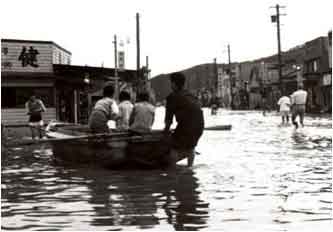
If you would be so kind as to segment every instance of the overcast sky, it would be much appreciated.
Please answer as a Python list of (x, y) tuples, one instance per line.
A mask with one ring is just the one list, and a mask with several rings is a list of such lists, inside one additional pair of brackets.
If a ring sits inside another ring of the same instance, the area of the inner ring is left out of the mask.
[(152, 70), (152, 76), (185, 69), (199, 64), (212, 62), (216, 56), (218, 63), (227, 63), (227, 43), (231, 45), (231, 60), (239, 62), (271, 55), (277, 52), (277, 43), (276, 26), (270, 20), (270, 16), (275, 14), (275, 8), (269, 8), (277, 3), (286, 7), (280, 11), (288, 15), (281, 17), (281, 33), (282, 51), (320, 36), (325, 36), (332, 27), (332, 0), (291, 0), (287, 1), (255, 0), (134, 0), (76, 0), (31, 0), (27, 1), (5, 0), (1, 3), (1, 38), (32, 40), (43, 40), (52, 41), (72, 52), (72, 65), (101, 66), (103, 62), (105, 67), (114, 67), (113, 37), (116, 33), (119, 41), (123, 40), (124, 46), (117, 49), (124, 49), (126, 53), (126, 69), (136, 69), (136, 13), (140, 13), (141, 65), (145, 65), (145, 57), (149, 55), (149, 65)]

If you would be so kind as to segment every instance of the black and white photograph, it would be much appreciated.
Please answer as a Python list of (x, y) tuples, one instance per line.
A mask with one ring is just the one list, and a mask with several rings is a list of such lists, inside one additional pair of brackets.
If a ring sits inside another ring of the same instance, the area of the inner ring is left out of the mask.
[(332, 230), (333, 211), (332, 170), (332, 1), (326, 0), (167, 0), (28, 0), (4, 0), (0, 2), (1, 70), (1, 231), (191, 231), (258, 232), (326, 232)]

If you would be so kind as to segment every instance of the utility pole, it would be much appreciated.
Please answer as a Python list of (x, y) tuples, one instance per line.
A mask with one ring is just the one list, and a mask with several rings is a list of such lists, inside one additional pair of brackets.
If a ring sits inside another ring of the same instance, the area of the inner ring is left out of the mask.
[(148, 82), (149, 72), (149, 58), (150, 57), (146, 56), (146, 76), (145, 80)]
[(118, 97), (119, 92), (118, 79), (118, 72), (117, 68), (118, 70), (117, 58), (118, 60), (117, 55), (117, 37), (118, 36), (114, 35), (114, 42), (113, 40), (114, 46), (114, 55), (115, 63), (115, 67), (114, 71), (115, 70), (114, 74), (115, 80), (115, 95), (117, 99)]
[(280, 8), (285, 8), (285, 6), (281, 6), (278, 4), (276, 4), (276, 6), (270, 8), (275, 8), (276, 10), (276, 15), (272, 15), (271, 18), (272, 23), (277, 23), (277, 33), (278, 51), (278, 69), (279, 83), (280, 91), (282, 88), (282, 65), (281, 50), (281, 46), (280, 29), (280, 16), (283, 15), (287, 15), (285, 14), (280, 14)]
[(218, 94), (218, 78), (217, 63), (217, 58), (214, 58), (214, 71), (215, 79), (214, 84), (215, 94), (216, 98)]
[(233, 108), (233, 99), (232, 84), (232, 76), (231, 65), (230, 50), (230, 46), (228, 43), (228, 66), (229, 72), (230, 88), (230, 104), (232, 110)]
[(145, 84), (144, 86), (147, 91), (148, 86), (148, 82), (149, 68), (149, 58), (150, 57), (146, 56), (146, 66), (144, 76), (144, 84)]
[(139, 13), (136, 13), (136, 37), (137, 53), (137, 79), (140, 86), (141, 88), (141, 81), (142, 83), (140, 72), (141, 74), (140, 69), (140, 34), (139, 17)]

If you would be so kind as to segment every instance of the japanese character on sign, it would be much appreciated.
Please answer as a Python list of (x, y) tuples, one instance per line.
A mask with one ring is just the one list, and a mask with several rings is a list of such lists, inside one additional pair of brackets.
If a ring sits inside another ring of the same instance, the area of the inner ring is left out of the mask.
[(8, 47), (2, 47), (2, 53), (5, 55), (9, 54), (8, 53)]
[(37, 61), (37, 56), (39, 53), (37, 49), (34, 49), (31, 45), (28, 51), (27, 50), (25, 46), (23, 46), (21, 53), (19, 56), (18, 60), (20, 60), (22, 64), (22, 67), (25, 67), (29, 65), (36, 68), (40, 66), (36, 63)]

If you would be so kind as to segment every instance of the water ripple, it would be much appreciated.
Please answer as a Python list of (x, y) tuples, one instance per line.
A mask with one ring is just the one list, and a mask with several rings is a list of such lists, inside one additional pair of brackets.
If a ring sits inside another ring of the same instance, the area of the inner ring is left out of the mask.
[[(196, 149), (201, 154), (196, 157), (195, 165), (191, 171), (185, 167), (186, 162), (182, 161), (175, 171), (156, 170), (152, 171), (136, 170), (121, 170), (117, 171), (79, 167), (64, 167), (56, 165), (52, 158), (52, 150), (47, 146), (30, 146), (11, 149), (2, 149), (1, 201), (2, 205), (2, 230), (135, 230), (139, 229), (180, 230), (257, 231), (259, 227), (264, 231), (325, 231), (331, 222), (332, 200), (332, 123), (330, 119), (306, 117), (306, 127), (296, 130), (289, 126), (285, 127), (279, 126), (281, 118), (272, 113), (265, 117), (260, 112), (233, 112), (221, 110), (217, 116), (210, 116), (207, 108), (205, 114), (206, 125), (233, 124), (232, 131), (205, 132)], [(155, 128), (162, 128), (164, 109), (158, 108)]]

